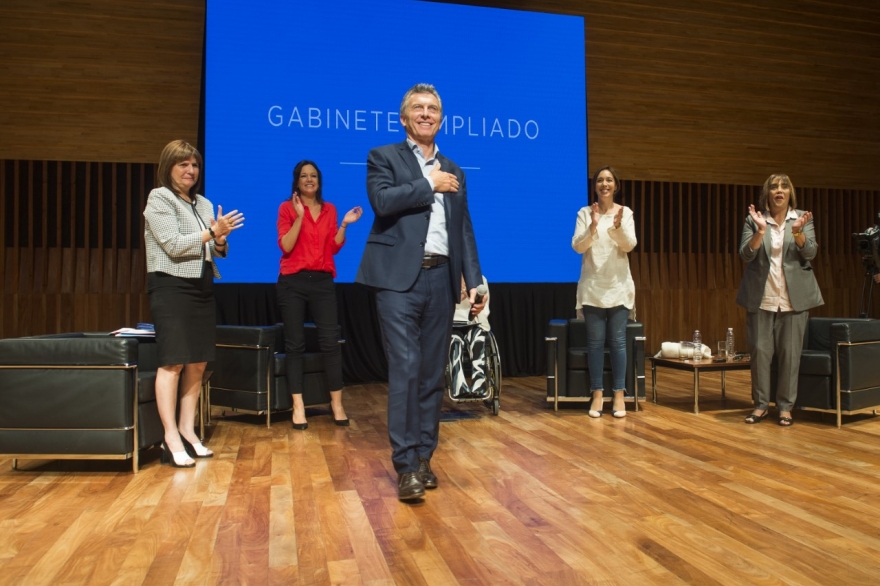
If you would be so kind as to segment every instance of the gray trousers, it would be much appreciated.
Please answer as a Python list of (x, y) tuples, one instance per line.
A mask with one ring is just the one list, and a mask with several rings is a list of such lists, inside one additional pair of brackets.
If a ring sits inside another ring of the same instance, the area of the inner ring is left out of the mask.
[(756, 410), (764, 410), (768, 408), (771, 394), (771, 364), (775, 354), (778, 366), (776, 406), (781, 411), (791, 411), (797, 397), (798, 373), (808, 315), (808, 311), (796, 312), (772, 312), (760, 309), (747, 314), (747, 336), (751, 362), (752, 396)]

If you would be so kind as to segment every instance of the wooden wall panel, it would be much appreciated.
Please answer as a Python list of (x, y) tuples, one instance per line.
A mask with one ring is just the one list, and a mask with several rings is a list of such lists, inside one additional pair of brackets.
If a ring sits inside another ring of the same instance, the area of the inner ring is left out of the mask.
[(132, 0), (44, 0), (40, 2), (5, 0), (0, 5), (0, 136), (0, 159), (124, 162), (154, 162), (165, 143), (175, 138), (197, 141), (205, 6), (204, 0), (154, 1)]
[[(744, 317), (733, 301), (743, 268), (735, 252), (745, 212), (767, 174), (780, 170), (790, 174), (801, 194), (801, 206), (815, 212), (820, 251), (814, 266), (827, 303), (819, 315), (856, 315), (865, 271), (854, 251), (851, 234), (872, 225), (880, 205), (880, 34), (880, 8), (857, 0), (663, 0), (462, 0), (472, 4), (585, 16), (590, 168), (612, 163), (625, 180), (625, 202), (635, 210), (640, 242), (632, 257), (639, 315), (647, 324), (650, 343), (687, 336), (697, 326), (711, 342), (733, 324), (744, 341)], [(136, 0), (5, 0), (0, 6), (0, 297), (0, 337), (62, 331), (110, 329), (148, 318), (141, 215), (153, 178), (153, 163), (169, 138), (197, 139), (205, 1), (143, 2)]]
[[(80, 330), (108, 330), (149, 320), (142, 238), (145, 197), (153, 185), (154, 165), (98, 163), (88, 165), (41, 161), (0, 161), (0, 191), (4, 204), (0, 208), (0, 275), (3, 283), (0, 337)], [(623, 177), (621, 202), (634, 210), (639, 244), (629, 257), (637, 290), (637, 315), (645, 324), (650, 347), (658, 347), (661, 341), (688, 339), (694, 328), (700, 328), (707, 343), (722, 339), (727, 327), (734, 327), (738, 340), (745, 341), (745, 314), (734, 302), (744, 267), (738, 256), (739, 240), (748, 205), (757, 202), (761, 187), (748, 185), (644, 181)], [(872, 226), (880, 206), (880, 191), (796, 187), (800, 208), (813, 210), (820, 252), (813, 264), (826, 305), (814, 311), (815, 316), (856, 316), (859, 312), (865, 269), (851, 235)], [(880, 316), (880, 287), (875, 288), (873, 317)], [(50, 203), (66, 213), (35, 213)], [(103, 184), (111, 187), (112, 193), (104, 192)], [(50, 191), (49, 177), (56, 178)]]
[[(111, 330), (149, 320), (149, 308), (145, 285), (145, 261), (143, 247), (143, 211), (148, 193), (153, 186), (155, 167), (150, 164), (95, 163), (86, 164), (51, 161), (0, 161), (0, 269), (2, 308), (0, 315), (0, 338), (66, 331), (88, 331)], [(124, 178), (128, 183), (119, 184), (118, 178)]]
[[(650, 347), (657, 348), (662, 341), (688, 340), (694, 329), (700, 329), (707, 344), (722, 339), (728, 327), (734, 327), (737, 339), (745, 344), (745, 312), (734, 303), (744, 267), (738, 255), (738, 248), (748, 205), (757, 202), (761, 190), (760, 186), (649, 182), (622, 179), (622, 203), (634, 209), (638, 244), (630, 256), (636, 290), (637, 317), (645, 323)], [(799, 207), (813, 212), (820, 252), (812, 264), (826, 304), (810, 313), (819, 316), (858, 316), (866, 270), (852, 235), (874, 225), (880, 206), (880, 191), (800, 188), (795, 184)], [(880, 286), (874, 286), (872, 317), (880, 317)]]

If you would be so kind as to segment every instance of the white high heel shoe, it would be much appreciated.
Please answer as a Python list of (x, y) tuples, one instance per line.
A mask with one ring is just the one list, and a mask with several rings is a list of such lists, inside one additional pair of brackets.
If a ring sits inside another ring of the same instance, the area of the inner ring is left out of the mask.
[(192, 458), (210, 458), (214, 455), (212, 451), (207, 448), (200, 442), (191, 443), (181, 435), (181, 440), (184, 446), (186, 453)]
[[(613, 409), (612, 412), (612, 416), (615, 418), (622, 418), (626, 417), (625, 402), (623, 404), (623, 408), (619, 410)], [(623, 402), (624, 391), (614, 391), (615, 400), (620, 392), (620, 398)]]
[[(602, 409), (604, 404), (604, 397), (600, 394), (598, 398), (593, 398), (591, 404), (590, 408), (588, 412), (589, 417), (593, 418), (597, 418), (601, 417), (602, 413)], [(598, 409), (594, 408), (597, 406), (597, 400), (598, 402)]]

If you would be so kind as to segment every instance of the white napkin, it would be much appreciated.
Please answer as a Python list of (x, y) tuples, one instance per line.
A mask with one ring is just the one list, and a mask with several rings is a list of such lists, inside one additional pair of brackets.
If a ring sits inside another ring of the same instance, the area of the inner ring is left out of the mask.
[[(655, 358), (670, 358), (674, 359), (685, 358), (693, 358), (694, 347), (686, 345), (684, 349), (685, 355), (681, 357), (681, 344), (678, 342), (663, 342), (661, 345), (661, 350), (655, 356)], [(699, 350), (703, 357), (709, 359), (712, 357), (710, 347), (704, 344), (701, 344)]]

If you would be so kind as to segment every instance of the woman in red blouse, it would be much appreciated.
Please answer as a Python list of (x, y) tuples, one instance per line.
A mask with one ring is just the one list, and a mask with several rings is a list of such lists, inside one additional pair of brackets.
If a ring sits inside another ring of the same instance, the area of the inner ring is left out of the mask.
[(350, 425), (342, 404), (342, 371), (337, 329), (338, 323), (334, 278), (336, 273), (333, 256), (341, 249), (345, 241), (346, 226), (358, 220), (363, 212), (359, 206), (347, 211), (338, 229), (336, 207), (322, 199), (322, 174), (314, 162), (303, 160), (296, 165), (293, 172), (292, 197), (281, 204), (277, 219), (278, 242), (282, 252), (277, 290), (277, 296), (284, 326), (287, 379), (293, 402), (293, 429), (304, 430), (308, 428), (302, 396), (303, 384), (303, 357), (305, 341), (303, 324), (308, 306), (317, 329), (331, 400), (331, 407), (336, 425), (345, 426)]

